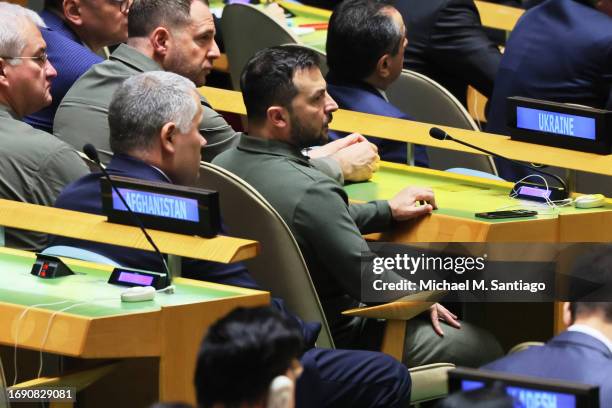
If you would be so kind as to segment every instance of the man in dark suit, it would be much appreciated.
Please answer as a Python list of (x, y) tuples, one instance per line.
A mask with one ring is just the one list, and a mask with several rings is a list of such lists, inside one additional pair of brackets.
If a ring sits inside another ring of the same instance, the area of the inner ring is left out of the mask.
[[(487, 131), (492, 133), (509, 134), (507, 126), (506, 97), (519, 96), (558, 102), (579, 104), (599, 108), (612, 109), (612, 18), (612, 0), (550, 0), (525, 13), (513, 31), (509, 39), (502, 59), (490, 104)], [(521, 173), (500, 163), (500, 174), (507, 179), (516, 179)]]
[[(612, 302), (588, 302), (578, 301), (564, 303), (564, 323), (569, 326), (567, 330), (552, 339), (542, 347), (531, 347), (524, 351), (509, 355), (482, 368), (516, 374), (558, 379), (600, 386), (600, 407), (612, 407), (612, 380), (609, 376), (612, 372)], [(583, 279), (610, 284), (612, 280), (612, 246), (606, 246), (583, 259), (574, 270), (574, 275)], [(609, 299), (609, 285), (607, 294), (598, 294), (597, 300)]]
[[(346, 0), (337, 6), (330, 19), (326, 46), (329, 71), (326, 78), (329, 92), (340, 108), (378, 115), (402, 119), (412, 119), (407, 113), (403, 112), (388, 101), (385, 91), (399, 76), (402, 70), (404, 50), (407, 44), (406, 31), (401, 15), (390, 5), (369, 0)], [(407, 163), (407, 144), (400, 142), (373, 138), (369, 139), (378, 146), (380, 157), (384, 160), (402, 163)], [(419, 145), (415, 150), (415, 164), (426, 167), (428, 163), (426, 151)], [(330, 140), (338, 139), (338, 134), (330, 132)]]
[(511, 34), (500, 67), (499, 74), (491, 101), (491, 107), (487, 130), (494, 133), (508, 134), (506, 123), (506, 98), (510, 96), (521, 96), (558, 102), (574, 103), (599, 108), (612, 109), (612, 47), (612, 0), (551, 0), (526, 12)]
[(495, 77), (501, 57), (499, 49), (488, 37), (482, 26), (479, 13), (473, 0), (398, 0), (393, 4), (403, 17), (407, 29), (408, 45), (404, 54), (404, 68), (418, 72), (432, 78), (452, 93), (462, 104), (466, 105), (467, 86), (471, 85), (488, 98), (492, 94)]
[[(115, 154), (106, 169), (110, 174), (161, 183), (173, 183), (179, 185), (193, 185), (198, 178), (202, 147), (206, 142), (197, 129), (203, 114), (203, 107), (193, 81), (169, 72), (152, 71), (133, 75), (119, 86), (110, 103), (108, 114), (111, 148)], [(302, 322), (298, 317), (283, 309), (281, 300), (273, 298), (273, 306), (282, 311), (301, 331), (307, 349), (301, 359), (304, 371), (297, 385), (297, 406), (329, 407), (404, 407), (409, 400), (411, 383), (409, 373), (399, 362), (381, 353), (353, 350), (336, 350), (313, 348), (320, 324)], [(124, 266), (160, 272), (165, 269), (156, 253), (61, 237), (56, 237), (54, 245), (68, 245), (87, 249), (105, 256)], [(219, 283), (253, 288), (258, 287), (242, 263), (226, 265), (183, 258), (182, 270), (183, 276)], [(87, 175), (67, 187), (56, 201), (57, 207), (102, 215), (100, 183), (102, 172)]]

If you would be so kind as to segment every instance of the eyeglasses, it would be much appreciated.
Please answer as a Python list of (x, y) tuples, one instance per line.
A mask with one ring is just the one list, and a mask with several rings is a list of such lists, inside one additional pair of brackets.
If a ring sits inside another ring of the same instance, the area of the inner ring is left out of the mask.
[(120, 11), (120, 12), (124, 14), (128, 14), (130, 6), (131, 6), (132, 0), (111, 0), (111, 2), (119, 5)]
[(7, 59), (33, 60), (39, 63), (39, 65), (44, 66), (48, 60), (48, 56), (46, 52), (42, 52), (40, 55), (36, 56), (24, 57), (20, 57), (0, 56), (0, 58)]

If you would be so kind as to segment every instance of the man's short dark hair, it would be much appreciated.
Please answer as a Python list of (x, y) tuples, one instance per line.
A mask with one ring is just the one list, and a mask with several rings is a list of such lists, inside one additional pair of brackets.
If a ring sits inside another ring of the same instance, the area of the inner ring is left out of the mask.
[[(605, 245), (599, 245), (590, 250), (587, 254), (582, 255), (576, 262), (571, 274), (584, 282), (590, 282), (592, 287), (600, 287), (601, 289), (588, 293), (583, 297), (587, 300), (590, 296), (595, 298), (599, 301), (577, 301), (570, 302), (570, 309), (573, 319), (579, 316), (587, 316), (594, 313), (602, 313), (606, 322), (612, 323), (612, 245), (607, 244)], [(573, 293), (573, 298), (580, 298), (583, 294)], [(609, 301), (600, 301), (609, 299)]]
[(345, 0), (336, 7), (330, 19), (326, 44), (327, 62), (330, 72), (335, 76), (344, 80), (361, 81), (374, 72), (378, 60), (385, 54), (396, 55), (400, 48), (403, 34), (393, 20), (389, 12), (393, 7), (388, 3), (371, 0)]
[[(134, 0), (130, 8), (128, 16), (128, 37), (143, 37), (148, 35), (156, 28), (162, 26), (169, 28), (180, 28), (191, 22), (190, 12), (191, 4), (194, 0)], [(202, 2), (208, 4), (207, 0)]]
[(298, 92), (293, 82), (293, 78), (296, 71), (315, 67), (319, 68), (319, 58), (316, 52), (307, 48), (296, 46), (278, 46), (265, 49), (258, 52), (249, 61), (242, 72), (240, 84), (244, 102), (246, 106), (249, 123), (261, 123), (266, 117), (266, 111), (271, 106), (277, 105), (290, 109), (291, 102)]
[(207, 408), (216, 403), (222, 403), (227, 407), (239, 406), (241, 402), (255, 402), (264, 397), (273, 379), (280, 375), (284, 375), (291, 366), (293, 359), (298, 358), (302, 352), (303, 342), (300, 330), (291, 324), (276, 311), (267, 306), (258, 308), (238, 308), (211, 326), (202, 343), (198, 357), (195, 376), (196, 395), (199, 407)]
[(44, 4), (44, 8), (47, 9), (52, 9), (60, 11), (63, 13), (63, 0), (45, 0)]

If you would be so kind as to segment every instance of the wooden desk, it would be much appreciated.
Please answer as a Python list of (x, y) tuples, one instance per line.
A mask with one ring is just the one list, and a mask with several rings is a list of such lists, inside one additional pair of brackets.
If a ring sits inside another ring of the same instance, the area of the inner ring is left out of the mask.
[[(612, 176), (612, 155), (601, 155), (522, 142), (511, 140), (509, 136), (505, 136), (450, 127), (438, 126), (457, 138), (512, 159), (528, 162), (539, 163), (574, 170), (583, 171)], [(450, 141), (442, 141), (434, 139), (429, 136), (430, 127), (437, 125), (380, 116), (344, 110), (338, 110), (334, 115), (333, 120), (330, 124), (331, 129), (343, 132), (356, 132), (366, 135), (446, 149), (478, 154), (482, 153)], [(216, 88), (204, 87), (198, 89), (208, 100), (215, 110), (234, 113), (245, 115), (246, 111), (240, 92), (224, 90)]]
[[(97, 215), (7, 200), (0, 199), (0, 226), (10, 227), (79, 239), (134, 248), (149, 251), (154, 251), (138, 227), (110, 223), (106, 222), (106, 217)], [(146, 229), (162, 253), (224, 263), (236, 262), (256, 256), (258, 251), (258, 243), (255, 241), (225, 236), (219, 236), (209, 239), (193, 236), (182, 235), (150, 229)]]
[[(11, 283), (0, 287), (0, 344), (20, 347), (87, 359), (108, 358), (159, 357), (159, 401), (184, 401), (195, 405), (195, 393), (193, 379), (197, 353), (201, 339), (209, 326), (237, 306), (253, 307), (269, 303), (269, 294), (264, 292), (179, 278), (175, 279), (176, 292), (172, 294), (157, 294), (155, 300), (135, 303), (121, 303), (120, 294), (124, 288), (105, 283), (113, 267), (80, 261), (64, 259), (66, 263), (79, 274), (50, 280), (42, 279), (29, 274), (35, 255), (29, 252), (0, 248), (0, 265), (4, 280)], [(65, 303), (28, 309), (32, 305), (60, 302)], [(60, 313), (55, 312), (72, 305), (79, 305)], [(48, 337), (44, 339), (49, 326)]]
[[(525, 208), (521, 201), (508, 197), (513, 184), (509, 183), (390, 163), (382, 162), (380, 169), (369, 182), (344, 186), (351, 200), (362, 201), (389, 199), (406, 186), (429, 186), (433, 188), (439, 209), (429, 216), (419, 218), (413, 221), (396, 224), (394, 228), (388, 232), (368, 235), (369, 239), (387, 242), (421, 243), (442, 242), (518, 243), (527, 242), (562, 243), (593, 242), (612, 242), (612, 199), (608, 199), (605, 207), (594, 209), (577, 209), (573, 207), (562, 207), (558, 213), (546, 214), (543, 206), (540, 215), (532, 218), (497, 220), (484, 220), (475, 218), (474, 213), (504, 209)], [(557, 334), (564, 328), (560, 304), (556, 304), (554, 315), (554, 330)]]
[[(506, 31), (512, 31), (518, 20), (525, 11), (522, 9), (483, 1), (475, 0), (475, 4), (481, 17), (482, 25), (486, 27), (498, 29)], [(308, 18), (314, 20), (318, 20), (322, 22), (327, 22), (331, 15), (331, 11), (314, 7), (294, 3), (287, 1), (276, 1), (280, 4), (302, 18)], [(308, 40), (303, 42), (308, 44)]]
[(477, 212), (495, 211), (504, 208), (524, 208), (526, 202), (508, 197), (514, 183), (503, 182), (386, 162), (381, 162), (380, 169), (369, 182), (351, 184), (344, 187), (352, 200), (363, 201), (389, 199), (406, 186), (428, 186), (433, 187), (439, 209), (429, 216), (420, 218), (412, 222), (399, 223), (395, 229), (387, 233), (376, 235), (379, 240), (397, 242), (597, 242), (612, 242), (612, 200), (608, 199), (606, 206), (594, 209), (578, 209), (571, 206), (559, 208), (558, 213), (552, 213), (542, 206), (539, 210), (541, 214), (533, 218), (494, 220), (478, 219), (473, 215)]
[(518, 20), (525, 11), (522, 9), (483, 1), (475, 0), (475, 4), (481, 17), (482, 25), (486, 27), (498, 29), (506, 31), (512, 31)]

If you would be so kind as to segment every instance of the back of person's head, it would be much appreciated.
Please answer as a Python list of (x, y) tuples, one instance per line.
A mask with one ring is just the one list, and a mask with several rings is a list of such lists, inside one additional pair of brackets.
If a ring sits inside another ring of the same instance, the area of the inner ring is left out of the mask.
[(262, 123), (265, 119), (267, 109), (271, 106), (281, 106), (291, 110), (291, 102), (298, 92), (293, 81), (295, 71), (315, 68), (319, 69), (319, 56), (312, 50), (301, 47), (290, 47), (278, 46), (265, 49), (258, 52), (251, 58), (243, 70), (240, 82), (243, 98), (247, 111), (249, 123), (256, 124)]
[(390, 14), (394, 8), (385, 2), (372, 0), (345, 0), (336, 7), (330, 19), (326, 44), (327, 62), (330, 72), (338, 78), (345, 80), (359, 81), (364, 79), (374, 72), (379, 59), (385, 54), (396, 55), (399, 51), (402, 44), (404, 34), (394, 21)]
[(110, 132), (110, 145), (113, 152), (128, 154), (135, 151), (146, 151), (150, 149), (163, 126), (172, 121), (182, 133), (186, 133), (191, 126), (199, 107), (197, 102), (194, 98), (195, 92), (195, 85), (187, 79), (174, 73), (162, 71), (152, 71), (133, 76), (125, 80), (119, 88), (115, 91), (109, 107), (108, 119)]
[(586, 317), (600, 313), (606, 323), (612, 324), (612, 245), (598, 245), (585, 254), (578, 258), (571, 273), (572, 276), (578, 278), (581, 283), (582, 288), (587, 287), (586, 293), (577, 293), (580, 289), (575, 287), (570, 290), (571, 295), (575, 301), (571, 302), (569, 306), (572, 320), (582, 317)]
[(189, 404), (180, 402), (159, 402), (150, 406), (149, 408), (193, 408), (193, 406)]
[(46, 27), (40, 16), (33, 11), (18, 5), (4, 2), (0, 2), (0, 56), (7, 57), (6, 61), (10, 64), (16, 65), (21, 63), (21, 60), (7, 58), (20, 56), (27, 44), (28, 40), (26, 36), (24, 28), (29, 24), (33, 24), (39, 27)]
[(156, 28), (162, 26), (168, 29), (180, 29), (191, 22), (190, 12), (192, 1), (200, 1), (208, 5), (208, 1), (202, 0), (134, 0), (131, 6), (128, 16), (128, 38), (148, 36)]
[(211, 326), (202, 343), (198, 357), (195, 378), (196, 395), (199, 407), (206, 408), (216, 404), (221, 404), (226, 407), (238, 406), (242, 403), (256, 403), (265, 400), (269, 386), (276, 377), (284, 375), (292, 366), (293, 361), (300, 356), (303, 345), (301, 332), (289, 323), (276, 311), (268, 307), (258, 308), (238, 308)]
[(485, 387), (473, 390), (453, 393), (438, 403), (435, 407), (438, 408), (512, 408), (516, 407), (514, 399), (505, 392), (503, 385), (496, 383), (489, 387)]

